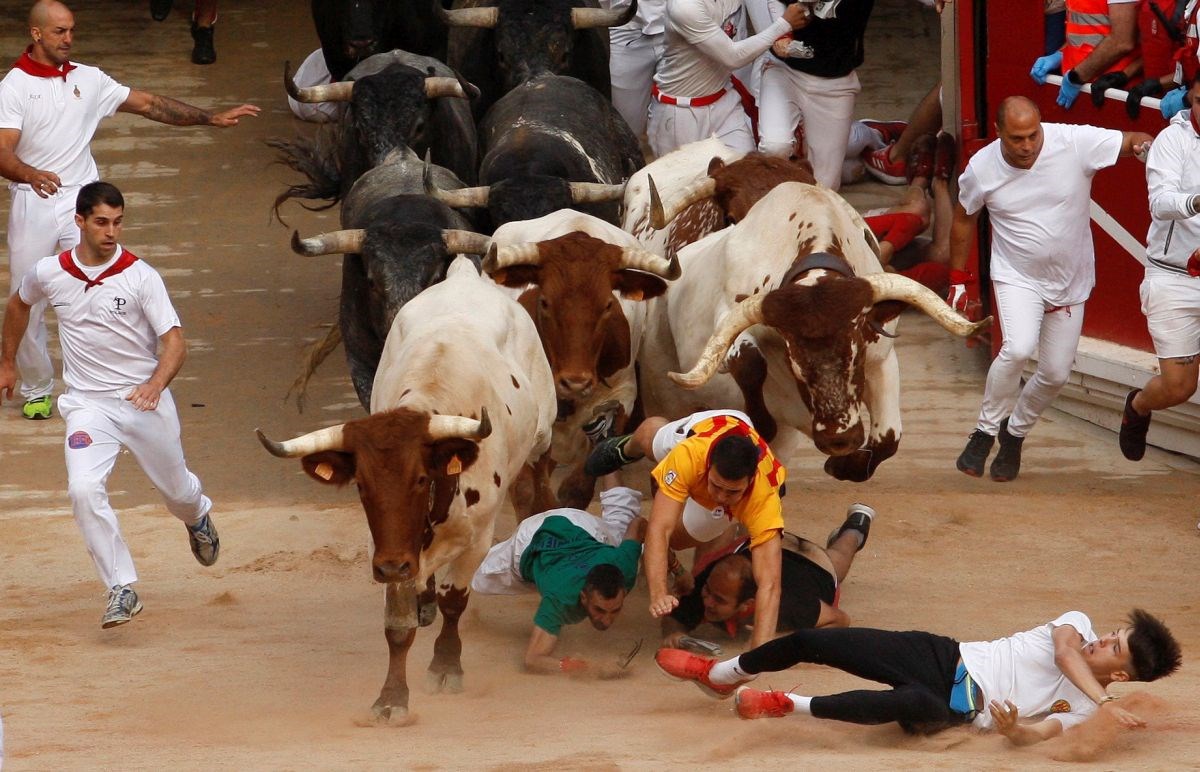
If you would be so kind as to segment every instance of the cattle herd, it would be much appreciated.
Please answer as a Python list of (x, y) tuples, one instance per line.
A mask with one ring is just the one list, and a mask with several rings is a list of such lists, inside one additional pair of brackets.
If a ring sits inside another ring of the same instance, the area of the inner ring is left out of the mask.
[[(608, 411), (619, 429), (635, 415), (683, 416), (700, 409), (743, 409), (780, 458), (789, 458), (806, 434), (827, 458), (825, 470), (839, 480), (864, 481), (899, 447), (899, 364), (891, 342), (899, 312), (912, 305), (956, 335), (971, 335), (991, 320), (970, 324), (918, 283), (881, 270), (876, 240), (859, 214), (836, 193), (815, 185), (805, 165), (754, 154), (744, 157), (713, 139), (694, 143), (646, 164), (637, 139), (610, 104), (606, 28), (627, 23), (637, 6), (619, 12), (593, 7), (593, 0), (456, 0), (455, 6), (313, 0), (313, 13), (334, 84), (299, 90), (284, 71), (288, 92), (299, 101), (340, 101), (340, 118), (307, 138), (270, 142), (305, 179), (279, 196), (341, 204), (341, 230), (292, 240), (296, 253), (343, 256), (340, 319), (323, 350), (342, 342), (365, 417), (279, 443), (258, 434), (272, 455), (300, 458), (306, 473), (321, 484), (356, 484), (373, 539), (373, 578), (386, 585), (385, 633), (390, 651), (389, 671), (373, 711), (381, 721), (407, 713), (406, 657), (417, 628), (444, 617), (428, 673), (434, 689), (461, 689), (459, 620), (465, 608), (471, 576), (492, 543), (495, 517), (507, 497), (520, 518), (555, 506), (587, 507), (596, 485), (581, 469), (588, 445), (581, 425)], [(569, 468), (556, 490), (549, 477), (560, 464)], [(397, 23), (398, 7), (411, 5), (410, 24)]]

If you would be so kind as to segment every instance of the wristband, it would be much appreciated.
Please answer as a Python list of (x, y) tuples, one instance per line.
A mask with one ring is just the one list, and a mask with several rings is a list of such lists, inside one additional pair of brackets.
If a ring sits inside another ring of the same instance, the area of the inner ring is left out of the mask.
[(949, 273), (949, 282), (951, 285), (960, 284), (973, 284), (975, 281), (975, 276), (971, 272), (959, 269), (951, 269)]
[(587, 665), (586, 661), (569, 657), (564, 657), (559, 660), (559, 670), (565, 673), (571, 673), (580, 672), (586, 669)]

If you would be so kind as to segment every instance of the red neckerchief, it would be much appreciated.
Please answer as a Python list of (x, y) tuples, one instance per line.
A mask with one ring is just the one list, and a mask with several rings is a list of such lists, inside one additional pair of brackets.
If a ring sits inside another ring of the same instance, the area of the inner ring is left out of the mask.
[(65, 81), (68, 73), (77, 67), (68, 61), (60, 69), (36, 61), (29, 55), (33, 47), (31, 43), (14, 64), (13, 67), (33, 76), (47, 78), (60, 77)]
[(59, 254), (59, 265), (67, 273), (85, 283), (85, 292), (91, 288), (102, 284), (103, 280), (123, 272), (140, 258), (123, 249), (121, 256), (110, 266), (94, 279), (89, 279), (85, 273), (77, 266), (72, 257), (71, 249)]

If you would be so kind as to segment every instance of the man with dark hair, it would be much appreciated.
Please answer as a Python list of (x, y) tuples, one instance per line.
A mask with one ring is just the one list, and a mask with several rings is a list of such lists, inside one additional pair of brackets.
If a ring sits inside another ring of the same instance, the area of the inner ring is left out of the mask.
[[(7, 234), (12, 295), (16, 293), (23, 277), (40, 258), (73, 248), (79, 241), (79, 232), (72, 218), (79, 187), (100, 178), (89, 145), (100, 121), (118, 112), (130, 112), (167, 125), (235, 127), (241, 117), (258, 115), (259, 108), (248, 103), (216, 114), (166, 97), (122, 86), (98, 68), (69, 61), (76, 22), (70, 10), (60, 2), (40, 0), (30, 9), (29, 26), (32, 42), (0, 83), (0, 175), (12, 181), (12, 201)], [(46, 343), (45, 306), (39, 302), (32, 310), (28, 330), (17, 356), (26, 419), (50, 418), (53, 369)]]
[[(1112, 682), (1151, 681), (1173, 674), (1181, 664), (1180, 646), (1165, 625), (1147, 612), (1135, 608), (1126, 626), (1099, 638), (1086, 615), (1074, 610), (1038, 627), (993, 641), (960, 643), (947, 637), (919, 631), (897, 632), (859, 628), (802, 630), (726, 661), (703, 658), (678, 649), (661, 649), (655, 657), (660, 668), (673, 677), (691, 681), (720, 699), (737, 692), (737, 712), (743, 718), (780, 717), (792, 713), (862, 724), (898, 722), (905, 731), (927, 733), (969, 723), (978, 729), (999, 731), (1015, 744), (1026, 745), (1050, 739), (1102, 708), (1127, 727), (1144, 726), (1142, 719), (1117, 705), (1118, 696), (1106, 692)], [(814, 697), (784, 692), (737, 688), (763, 672), (779, 672), (802, 662), (829, 665), (865, 679), (891, 685), (890, 691), (860, 690)], [(1021, 723), (1020, 715), (1034, 720)]]
[(204, 567), (215, 564), (219, 551), (219, 539), (210, 515), (212, 503), (203, 493), (199, 479), (188, 470), (182, 451), (178, 415), (168, 386), (185, 361), (187, 348), (178, 318), (159, 274), (117, 243), (123, 226), (124, 200), (119, 190), (105, 182), (93, 182), (78, 191), (75, 220), (82, 235), (78, 247), (42, 259), (29, 268), (6, 308), (0, 345), (0, 397), (11, 398), (17, 380), (16, 353), (35, 303), (50, 302), (58, 318), (66, 390), (57, 403), (66, 424), (65, 456), (73, 513), (109, 597), (101, 626), (107, 628), (129, 622), (143, 607), (132, 585), (138, 577), (106, 490), (107, 480), (123, 447), (129, 450), (165, 500), (170, 512), (185, 523), (193, 555)]
[(678, 597), (668, 586), (668, 573), (676, 578), (675, 593), (691, 591), (691, 579), (671, 550), (696, 548), (697, 558), (729, 544), (739, 524), (748, 532), (752, 569), (756, 585), (753, 645), (761, 644), (775, 635), (780, 595), (782, 508), (780, 497), (787, 474), (745, 414), (731, 410), (705, 411), (671, 422), (661, 417), (647, 418), (632, 434), (600, 440), (585, 462), (585, 471), (599, 477), (646, 455), (658, 464), (651, 473), (656, 489), (647, 530), (644, 568), (649, 586), (651, 615), (661, 619), (677, 607)]
[(639, 515), (642, 494), (620, 485), (616, 475), (607, 475), (602, 482), (605, 488), (600, 495), (602, 514), (600, 518), (578, 509), (558, 508), (524, 520), (507, 540), (493, 546), (472, 578), (471, 590), (484, 594), (518, 594), (538, 591), (542, 599), (533, 620), (534, 626), (524, 658), (525, 667), (533, 673), (569, 673), (592, 672), (605, 676), (606, 670), (577, 658), (552, 656), (561, 628), (588, 619), (596, 630), (608, 630), (622, 609), (626, 595), (635, 583), (646, 523)]

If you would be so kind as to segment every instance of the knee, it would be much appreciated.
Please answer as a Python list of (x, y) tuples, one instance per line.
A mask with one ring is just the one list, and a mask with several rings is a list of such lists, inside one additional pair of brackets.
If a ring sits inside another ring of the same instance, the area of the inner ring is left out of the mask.
[(1181, 404), (1189, 400), (1197, 390), (1197, 380), (1183, 380), (1181, 381), (1169, 381), (1164, 383), (1164, 390), (1171, 405), (1176, 405)]
[(1023, 365), (1033, 358), (1036, 348), (1036, 341), (1031, 339), (1027, 341), (1005, 338), (996, 359)]
[(790, 141), (774, 141), (763, 137), (758, 144), (758, 150), (763, 153), (769, 155), (787, 158), (794, 154), (794, 140)]
[(91, 508), (105, 497), (104, 481), (99, 478), (89, 475), (73, 475), (68, 481), (68, 495), (76, 509), (82, 506)]

